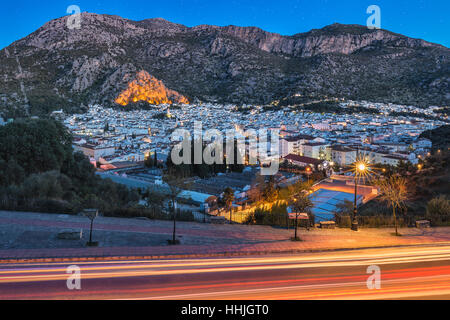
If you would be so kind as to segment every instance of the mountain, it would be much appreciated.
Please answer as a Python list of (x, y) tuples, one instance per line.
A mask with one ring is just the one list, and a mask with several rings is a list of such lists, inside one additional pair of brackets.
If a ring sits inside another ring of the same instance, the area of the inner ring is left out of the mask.
[(202, 25), (190, 28), (158, 18), (141, 21), (132, 21), (116, 16), (82, 13), (80, 29), (67, 29), (67, 17), (52, 20), (31, 34), (0, 51), (0, 113), (10, 116), (45, 114), (53, 110), (62, 108), (69, 112), (81, 112), (87, 104), (96, 103), (113, 106), (118, 98), (140, 74), (146, 73), (155, 81), (162, 81), (164, 85), (189, 100), (266, 104), (274, 100), (298, 93), (309, 95), (339, 97), (425, 106), (432, 105), (449, 105), (450, 49), (440, 45), (410, 38), (384, 30), (370, 30), (364, 26), (334, 24), (324, 28), (290, 36), (270, 33), (255, 27), (219, 26)]

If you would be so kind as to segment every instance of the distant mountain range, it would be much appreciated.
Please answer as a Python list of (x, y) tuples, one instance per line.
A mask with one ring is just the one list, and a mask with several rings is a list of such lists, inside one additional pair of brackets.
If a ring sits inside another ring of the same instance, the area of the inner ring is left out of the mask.
[(288, 36), (270, 33), (255, 27), (219, 26), (202, 25), (191, 28), (159, 19), (132, 21), (116, 16), (82, 13), (81, 29), (69, 30), (66, 25), (67, 17), (52, 20), (28, 36), (0, 51), (0, 112), (7, 116), (38, 115), (62, 108), (69, 112), (80, 112), (90, 103), (99, 103), (113, 107), (119, 97), (139, 75), (146, 74), (165, 88), (167, 94), (191, 101), (208, 101), (263, 104), (298, 93), (315, 96), (326, 96), (423, 106), (436, 105), (449, 105), (450, 97), (450, 49), (440, 45), (410, 38), (384, 30), (370, 30), (364, 26), (334, 24), (320, 29)]

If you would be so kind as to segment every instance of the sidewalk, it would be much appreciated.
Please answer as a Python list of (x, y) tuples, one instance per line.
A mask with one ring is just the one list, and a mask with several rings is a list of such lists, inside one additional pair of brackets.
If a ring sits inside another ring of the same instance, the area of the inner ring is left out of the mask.
[[(391, 236), (393, 229), (361, 229), (358, 233), (347, 229), (299, 231), (302, 242), (292, 242), (288, 239), (293, 235), (293, 230), (289, 230), (262, 226), (230, 225), (218, 225), (181, 222), (177, 222), (177, 235), (182, 244), (178, 246), (168, 246), (166, 240), (172, 237), (172, 221), (158, 221), (99, 217), (94, 224), (94, 240), (100, 242), (100, 248), (88, 248), (84, 246), (88, 237), (89, 220), (85, 217), (0, 211), (0, 262), (51, 261), (108, 260), (128, 258), (133, 259), (156, 259), (250, 255), (321, 251), (387, 247), (450, 243), (450, 228), (435, 228), (426, 230), (412, 229), (400, 229), (401, 237)], [(57, 233), (66, 229), (84, 229), (83, 239), (78, 241), (60, 240), (56, 238)]]

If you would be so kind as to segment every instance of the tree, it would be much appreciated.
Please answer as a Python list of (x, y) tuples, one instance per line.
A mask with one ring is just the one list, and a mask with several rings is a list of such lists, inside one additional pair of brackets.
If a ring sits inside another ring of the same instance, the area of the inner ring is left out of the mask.
[(227, 209), (230, 210), (230, 225), (232, 222), (232, 205), (234, 201), (234, 191), (232, 188), (228, 187), (224, 190), (223, 196), (223, 200)]
[(263, 190), (265, 182), (265, 179), (263, 175), (257, 174), (253, 181), (252, 181), (250, 190), (247, 191), (247, 193), (249, 200), (255, 204), (259, 203), (263, 198)]
[(167, 171), (163, 176), (163, 181), (167, 184), (169, 191), (169, 196), (171, 200), (173, 209), (173, 236), (172, 240), (169, 244), (175, 245), (180, 242), (176, 239), (176, 220), (177, 216), (176, 201), (177, 198), (186, 186), (184, 179), (177, 176)]
[(26, 176), (35, 173), (39, 173), (54, 170), (60, 170), (66, 166), (68, 162), (72, 160), (72, 136), (68, 130), (60, 123), (54, 120), (31, 119), (16, 121), (5, 126), (0, 127), (0, 159), (8, 162), (12, 159), (22, 167)]
[[(136, 203), (139, 199), (139, 195), (125, 186), (115, 184), (111, 179), (103, 179), (96, 175), (96, 169), (82, 152), (73, 153), (71, 133), (62, 124), (54, 120), (27, 119), (17, 121), (0, 128), (0, 189), (5, 190), (4, 200), (0, 204), (13, 210), (24, 206), (30, 206), (26, 210), (53, 210), (60, 212), (60, 204), (65, 205), (62, 209), (74, 213), (78, 213), (82, 206), (89, 207), (97, 207), (103, 211), (128, 207)], [(37, 203), (46, 203), (38, 207)]]
[(157, 151), (155, 151), (154, 154), (154, 158), (153, 163), (155, 167), (158, 167), (158, 162)]
[(264, 200), (270, 203), (272, 203), (276, 201), (278, 197), (278, 191), (275, 186), (275, 181), (273, 176), (270, 176), (269, 181), (264, 183), (266, 184), (265, 185), (263, 190), (263, 194)]
[(63, 197), (64, 191), (71, 188), (71, 181), (67, 176), (63, 175), (56, 171), (50, 171), (45, 173), (39, 174), (34, 174), (30, 176), (24, 181), (23, 185), (25, 193), (28, 194), (33, 195), (37, 198), (49, 199), (52, 198), (59, 199)]
[(147, 200), (147, 204), (153, 211), (155, 214), (155, 211), (161, 211), (162, 208), (164, 203), (164, 196), (158, 193), (153, 192), (149, 190), (146, 193)]
[(153, 168), (155, 165), (154, 160), (155, 159), (150, 156), (150, 155), (145, 158), (144, 163), (145, 167), (149, 168)]
[(16, 162), (14, 158), (10, 158), (7, 162), (1, 159), (0, 160), (0, 185), (8, 186), (9, 185), (18, 185), (22, 183), (25, 177), (25, 172), (23, 168)]
[(341, 169), (339, 164), (338, 163), (334, 163), (332, 167), (333, 171), (336, 172), (340, 172)]
[(288, 202), (290, 206), (292, 211), (296, 214), (295, 221), (295, 228), (294, 241), (298, 241), (299, 239), (297, 235), (298, 225), (298, 218), (301, 213), (309, 213), (314, 206), (312, 202), (309, 197), (311, 189), (311, 183), (297, 183), (294, 188), (295, 192)]
[(296, 214), (295, 219), (295, 228), (294, 241), (298, 241), (299, 239), (297, 235), (298, 225), (298, 218), (301, 213), (308, 213), (310, 210), (314, 205), (310, 199), (309, 200), (309, 195), (303, 192), (301, 192), (295, 196), (294, 197), (290, 202), (290, 206), (294, 213)]
[(396, 171), (401, 175), (408, 175), (416, 171), (416, 169), (409, 160), (405, 162), (406, 161), (401, 160), (397, 166)]
[(376, 184), (379, 188), (381, 195), (381, 199), (387, 202), (392, 209), (393, 213), (395, 228), (395, 232), (396, 236), (399, 236), (397, 223), (396, 210), (400, 209), (405, 207), (405, 201), (407, 201), (409, 197), (409, 192), (407, 184), (407, 181), (403, 176), (394, 175), (387, 178), (383, 179), (377, 181)]
[(255, 204), (260, 202), (262, 198), (262, 193), (258, 185), (253, 185), (250, 190), (247, 191), (247, 194), (248, 198), (251, 202)]

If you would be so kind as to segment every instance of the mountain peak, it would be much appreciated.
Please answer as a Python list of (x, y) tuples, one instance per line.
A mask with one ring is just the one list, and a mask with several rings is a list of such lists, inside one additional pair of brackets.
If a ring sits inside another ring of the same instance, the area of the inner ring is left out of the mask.
[(175, 31), (180, 31), (186, 29), (187, 27), (181, 24), (174, 23), (163, 18), (159, 17), (155, 18), (153, 18), (142, 20), (137, 23), (142, 24), (152, 29), (171, 29)]

